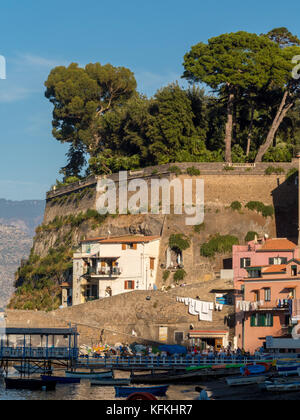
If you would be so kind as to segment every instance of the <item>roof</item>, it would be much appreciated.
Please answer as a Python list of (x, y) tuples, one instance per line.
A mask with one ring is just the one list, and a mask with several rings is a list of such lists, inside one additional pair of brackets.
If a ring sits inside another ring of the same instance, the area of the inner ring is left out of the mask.
[(112, 244), (141, 243), (147, 243), (160, 239), (160, 236), (124, 236), (122, 237), (109, 238), (98, 241), (102, 244)]
[(257, 252), (268, 251), (275, 251), (279, 250), (283, 251), (291, 251), (295, 249), (296, 249), (297, 245), (286, 238), (274, 238), (272, 239), (268, 239), (264, 244)]
[(44, 336), (48, 335), (67, 336), (71, 335), (78, 334), (76, 329), (72, 328), (71, 329), (61, 328), (5, 328), (4, 336), (5, 335), (44, 335)]
[(268, 273), (280, 273), (280, 272), (284, 273), (286, 270), (287, 265), (285, 264), (281, 264), (283, 265), (274, 265), (270, 266), (263, 271), (263, 274)]
[(93, 242), (97, 242), (101, 240), (106, 239), (106, 237), (104, 236), (100, 237), (92, 238), (89, 238), (85, 240), (81, 241), (81, 243)]

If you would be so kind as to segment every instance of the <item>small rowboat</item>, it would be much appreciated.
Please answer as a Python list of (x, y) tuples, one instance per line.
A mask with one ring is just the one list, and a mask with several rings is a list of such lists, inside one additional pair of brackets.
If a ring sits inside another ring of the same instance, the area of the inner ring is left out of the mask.
[(91, 386), (127, 386), (131, 384), (131, 382), (130, 378), (128, 379), (111, 379), (95, 380), (91, 381)]
[(265, 364), (255, 364), (257, 365), (252, 364), (254, 365), (249, 365), (243, 366), (240, 370), (241, 374), (246, 376), (255, 375), (261, 374), (266, 372), (267, 370), (267, 366), (266, 368)]
[(135, 387), (115, 387), (116, 397), (117, 398), (122, 398), (122, 397), (126, 398), (135, 393), (148, 393), (155, 396), (160, 397), (161, 397), (165, 396), (168, 390), (169, 386), (165, 385), (166, 386), (150, 387), (139, 388)]
[(229, 386), (244, 386), (249, 385), (262, 383), (266, 380), (267, 376), (263, 374), (262, 375), (238, 376), (236, 377), (226, 378), (226, 381)]
[(265, 382), (263, 389), (270, 392), (291, 392), (300, 390), (300, 383), (299, 381), (297, 382), (289, 382), (283, 383), (277, 382)]
[(35, 391), (37, 390), (41, 390), (45, 389), (46, 391), (50, 391), (55, 390), (56, 386), (56, 382), (46, 382), (42, 380), (34, 379), (29, 379), (9, 378), (5, 378), (6, 389), (19, 389)]
[(58, 384), (76, 384), (80, 383), (80, 378), (71, 378), (65, 377), (51, 376), (41, 375), (41, 379), (46, 382), (55, 382)]
[(109, 379), (113, 379), (113, 371), (99, 372), (82, 372), (78, 371), (76, 372), (66, 371), (66, 377), (69, 378), (76, 378), (88, 380), (94, 380)]

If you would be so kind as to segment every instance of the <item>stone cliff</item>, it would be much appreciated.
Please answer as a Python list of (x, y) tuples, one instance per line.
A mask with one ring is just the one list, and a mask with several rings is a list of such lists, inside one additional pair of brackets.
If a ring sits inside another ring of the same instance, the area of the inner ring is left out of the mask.
[[(96, 204), (99, 194), (96, 190), (97, 179), (92, 177), (84, 181), (48, 193), (43, 224), (37, 230), (32, 253), (40, 259), (39, 273), (52, 249), (72, 250), (76, 248), (83, 239), (105, 235), (118, 236), (129, 234), (161, 235), (160, 269), (158, 275), (158, 286), (170, 286), (172, 282), (172, 275), (167, 281), (163, 281), (169, 239), (171, 234), (182, 233), (190, 238), (191, 246), (183, 254), (184, 268), (187, 274), (186, 282), (195, 283), (213, 278), (216, 272), (222, 268), (230, 268), (230, 255), (219, 255), (212, 260), (200, 256), (200, 246), (215, 234), (236, 236), (242, 244), (248, 231), (254, 231), (260, 235), (267, 234), (272, 237), (287, 237), (292, 240), (296, 240), (298, 221), (297, 215), (298, 195), (295, 180), (289, 176), (290, 171), (297, 167), (297, 161), (290, 164), (273, 164), (277, 172), (270, 175), (265, 175), (269, 164), (260, 164), (255, 167), (228, 168), (221, 164), (178, 164), (179, 172), (175, 175), (169, 165), (153, 168), (149, 168), (129, 174), (129, 179), (143, 179), (150, 183), (151, 178), (186, 179), (192, 177), (186, 173), (189, 167), (197, 168), (200, 174), (192, 179), (203, 178), (205, 189), (205, 218), (203, 226), (198, 230), (185, 225), (185, 215), (120, 215), (104, 217), (97, 217)], [(251, 201), (259, 202), (274, 207), (274, 217), (267, 217), (244, 207)], [(237, 212), (230, 207), (233, 201), (239, 202), (242, 208)], [(118, 183), (118, 174), (109, 177)], [(21, 302), (17, 308), (22, 308)], [(58, 277), (63, 281), (63, 276)], [(30, 269), (34, 269), (31, 263)]]

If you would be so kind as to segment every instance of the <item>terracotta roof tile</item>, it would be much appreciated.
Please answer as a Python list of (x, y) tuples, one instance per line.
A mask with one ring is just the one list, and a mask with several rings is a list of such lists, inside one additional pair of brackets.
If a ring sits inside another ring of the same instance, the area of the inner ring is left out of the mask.
[(281, 265), (274, 265), (270, 266), (267, 268), (263, 270), (263, 274), (266, 273), (276, 273), (280, 272), (284, 273), (286, 270), (287, 265), (285, 264)]
[(268, 239), (258, 252), (264, 251), (268, 251), (275, 250), (273, 251), (280, 250), (294, 250), (297, 246), (296, 244), (292, 242), (285, 238), (275, 238), (273, 239)]
[(102, 244), (114, 244), (133, 243), (147, 243), (160, 239), (160, 236), (124, 236), (122, 237), (108, 238), (98, 241)]

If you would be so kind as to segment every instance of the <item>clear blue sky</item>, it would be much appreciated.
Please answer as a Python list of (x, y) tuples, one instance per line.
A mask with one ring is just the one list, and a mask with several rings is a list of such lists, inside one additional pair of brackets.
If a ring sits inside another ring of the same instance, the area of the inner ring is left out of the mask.
[(197, 0), (150, 0), (109, 0), (52, 0), (48, 2), (37, 0), (10, 0), (1, 4), (0, 15), (1, 19), (0, 32), (1, 45), (0, 52), (7, 59), (7, 80), (0, 80), (1, 161), (0, 170), (0, 198), (20, 200), (44, 198), (46, 190), (54, 183), (60, 168), (65, 162), (66, 147), (58, 143), (51, 135), (51, 106), (44, 97), (44, 83), (51, 68), (57, 65), (77, 62), (83, 65), (90, 62), (110, 63), (116, 66), (126, 66), (135, 72), (139, 91), (152, 95), (162, 86), (181, 78), (183, 57), (192, 45), (222, 33), (243, 30), (259, 33), (267, 32), (275, 27), (284, 26), (299, 36), (300, 0), (292, 0), (288, 2), (263, 0), (217, 0), (212, 2)]

